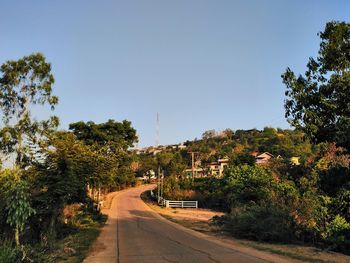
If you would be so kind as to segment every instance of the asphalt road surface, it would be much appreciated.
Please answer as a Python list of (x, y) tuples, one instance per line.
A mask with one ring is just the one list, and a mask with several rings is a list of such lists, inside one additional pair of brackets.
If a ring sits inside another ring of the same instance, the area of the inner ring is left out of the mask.
[(162, 218), (147, 206), (140, 198), (140, 194), (144, 191), (154, 188), (154, 186), (149, 185), (130, 189), (119, 193), (114, 199), (109, 214), (109, 218), (98, 239), (95, 243), (89, 256), (84, 263), (135, 262), (191, 262), (189, 263), (220, 262), (291, 262), (282, 258), (262, 252), (251, 250), (243, 250), (232, 245), (226, 244), (215, 238), (185, 228), (167, 220)]

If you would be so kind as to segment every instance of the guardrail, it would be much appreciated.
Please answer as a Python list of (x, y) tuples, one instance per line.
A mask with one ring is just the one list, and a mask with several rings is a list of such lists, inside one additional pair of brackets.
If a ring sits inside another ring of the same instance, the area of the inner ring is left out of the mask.
[(168, 200), (161, 198), (159, 198), (159, 202), (158, 200), (159, 205), (164, 206), (168, 208), (170, 207), (173, 208), (198, 208), (198, 201), (178, 201)]
[(198, 208), (198, 201), (177, 201), (165, 200), (165, 207), (180, 208)]

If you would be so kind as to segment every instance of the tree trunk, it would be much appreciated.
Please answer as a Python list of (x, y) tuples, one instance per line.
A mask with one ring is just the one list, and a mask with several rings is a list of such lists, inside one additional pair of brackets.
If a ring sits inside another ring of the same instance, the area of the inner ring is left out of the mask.
[(19, 228), (18, 224), (16, 224), (15, 233), (15, 238), (16, 246), (19, 247), (20, 245), (19, 232)]
[(56, 210), (55, 208), (51, 217), (47, 232), (48, 236), (47, 236), (49, 243), (50, 243), (56, 239), (56, 226), (57, 218), (59, 214), (59, 210), (57, 207)]

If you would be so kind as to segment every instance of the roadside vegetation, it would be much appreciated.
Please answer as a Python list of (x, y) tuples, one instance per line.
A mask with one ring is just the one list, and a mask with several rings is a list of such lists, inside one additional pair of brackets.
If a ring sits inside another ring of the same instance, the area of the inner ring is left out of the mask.
[(0, 174), (0, 262), (81, 262), (91, 243), (96, 237), (105, 219), (99, 212), (103, 195), (108, 192), (134, 185), (136, 181), (131, 165), (133, 158), (128, 150), (137, 140), (136, 132), (129, 121), (119, 122), (112, 120), (100, 124), (79, 122), (70, 124), (69, 131), (57, 130), (59, 119), (53, 116), (45, 120), (37, 120), (33, 115), (32, 108), (42, 106), (42, 110), (49, 108), (54, 109), (58, 102), (58, 98), (52, 94), (54, 81), (50, 65), (42, 54), (36, 53), (14, 61), (7, 61), (0, 66), (0, 106), (2, 121), (0, 132), (1, 167)]
[[(319, 52), (317, 58), (310, 58), (307, 64), (307, 70), (304, 75), (296, 75), (289, 67), (281, 77), (286, 87), (286, 98), (285, 103), (286, 117), (295, 130), (284, 130), (267, 127), (263, 130), (225, 130), (218, 137), (214, 130), (205, 132), (200, 140), (187, 141), (185, 151), (169, 147), (153, 157), (147, 155), (141, 156), (141, 168), (156, 170), (159, 165), (164, 175), (164, 197), (170, 199), (198, 199), (201, 206), (224, 211), (226, 215), (215, 218), (215, 222), (223, 227), (235, 237), (260, 241), (314, 245), (320, 248), (350, 254), (350, 95), (350, 24), (343, 22), (329, 22), (319, 35), (321, 40)], [(193, 179), (186, 174), (185, 169), (191, 167), (191, 152), (196, 152), (196, 161), (201, 165), (212, 162), (220, 158), (229, 158), (229, 164), (222, 177), (212, 176)], [(276, 156), (264, 164), (257, 164), (253, 152), (268, 152)]]
[[(135, 185), (138, 176), (151, 175), (150, 170), (157, 171), (159, 166), (164, 177), (164, 197), (170, 199), (198, 199), (201, 206), (225, 212), (225, 215), (216, 217), (214, 221), (233, 236), (257, 241), (315, 245), (320, 248), (350, 254), (350, 36), (350, 24), (342, 22), (329, 22), (319, 35), (321, 40), (319, 53), (316, 58), (309, 58), (305, 75), (296, 75), (289, 67), (281, 78), (286, 87), (286, 117), (295, 130), (278, 129), (267, 127), (262, 130), (235, 130), (227, 129), (218, 136), (214, 130), (205, 132), (201, 139), (184, 142), (186, 149), (169, 147), (154, 155), (144, 153), (137, 155), (129, 150), (137, 140), (136, 132), (129, 121), (109, 120), (105, 123), (77, 122), (70, 124), (68, 131), (58, 130), (59, 118), (54, 116), (38, 121), (33, 115), (33, 108), (54, 109), (59, 100), (53, 93), (54, 77), (51, 72), (51, 66), (42, 54), (36, 53), (17, 60), (5, 61), (0, 68), (0, 108), (2, 120), (0, 134), (1, 169), (0, 174), (0, 262), (81, 262), (105, 220), (100, 211), (102, 198), (106, 193)], [(209, 164), (221, 158), (226, 158), (230, 161), (222, 176), (210, 176), (192, 179), (185, 170), (193, 165), (201, 166), (204, 173)], [(275, 157), (263, 164), (256, 164), (255, 152), (268, 152)]]

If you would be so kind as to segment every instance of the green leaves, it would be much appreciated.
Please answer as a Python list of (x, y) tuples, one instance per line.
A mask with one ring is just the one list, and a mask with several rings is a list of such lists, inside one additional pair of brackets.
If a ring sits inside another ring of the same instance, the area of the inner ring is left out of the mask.
[(42, 104), (49, 103), (52, 107), (58, 103), (58, 98), (51, 95), (54, 78), (51, 72), (51, 65), (47, 63), (44, 56), (39, 53), (35, 53), (29, 56), (26, 56), (16, 61), (8, 61), (0, 67), (0, 103), (1, 103), (5, 121), (7, 122), (14, 117), (20, 118), (24, 114), (29, 103), (36, 104)]
[(30, 198), (28, 185), (25, 181), (19, 180), (14, 183), (8, 190), (5, 195), (7, 214), (7, 222), (12, 226), (17, 226), (18, 224), (20, 230), (23, 231), (25, 224), (27, 220), (30, 216), (35, 214), (35, 210), (31, 207), (30, 202)]
[(19, 233), (24, 231), (25, 226), (29, 218), (37, 212), (31, 207), (30, 200), (30, 195), (29, 188), (27, 182), (23, 181), (18, 178), (17, 171), (13, 170), (12, 172), (15, 180), (11, 180), (6, 183), (5, 200), (5, 208), (7, 216), (6, 217), (6, 221), (8, 224), (16, 229), (16, 242), (19, 246)]
[(48, 104), (53, 108), (58, 102), (58, 98), (52, 95), (52, 86), (54, 83), (54, 78), (51, 72), (51, 66), (41, 53), (35, 53), (17, 60), (8, 61), (1, 65), (0, 70), (0, 108), (4, 122), (6, 126), (0, 131), (1, 144), (0, 145), (2, 152), (6, 155), (16, 153), (16, 165), (23, 168), (28, 166), (33, 157), (30, 149), (31, 145), (37, 144), (43, 137), (44, 133), (47, 133), (58, 126), (58, 118), (53, 116), (50, 120), (39, 122), (32, 118), (30, 108), (31, 105), (39, 104), (43, 105)]
[(275, 190), (276, 186), (276, 182), (271, 173), (265, 169), (261, 167), (257, 166), (241, 165), (242, 166), (232, 166), (228, 168), (225, 172), (224, 183), (226, 189), (225, 190), (228, 194), (229, 202), (231, 206), (233, 206), (239, 203), (252, 202), (260, 203), (263, 202), (270, 202), (274, 195), (273, 191)]
[(107, 147), (107, 150), (116, 153), (127, 150), (130, 147), (137, 141), (136, 130), (131, 126), (131, 122), (125, 120), (121, 122), (117, 122), (113, 120), (108, 120), (107, 122), (99, 124), (95, 124), (94, 122), (90, 121), (86, 123), (82, 122), (78, 122), (70, 124), (69, 127), (77, 137), (80, 140), (84, 141), (85, 144), (90, 145), (95, 145), (99, 147)]
[(325, 30), (319, 34), (321, 39), (320, 48), (316, 59), (310, 58), (306, 69), (305, 76), (300, 75), (297, 77), (292, 70), (288, 68), (282, 76), (283, 81), (287, 89), (285, 93), (286, 97), (285, 103), (286, 117), (292, 126), (303, 129), (310, 138), (315, 142), (335, 142), (340, 146), (350, 149), (350, 140), (349, 131), (350, 123), (349, 119), (350, 113), (350, 24), (343, 22), (337, 22), (333, 21), (326, 24)]

